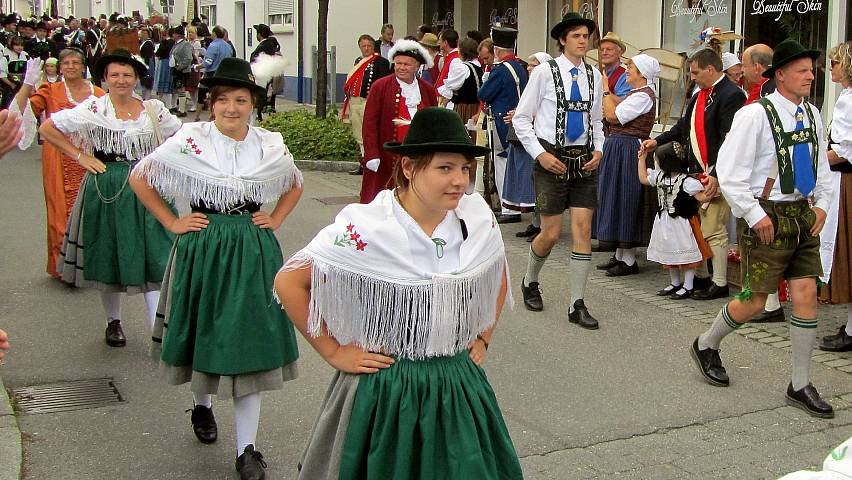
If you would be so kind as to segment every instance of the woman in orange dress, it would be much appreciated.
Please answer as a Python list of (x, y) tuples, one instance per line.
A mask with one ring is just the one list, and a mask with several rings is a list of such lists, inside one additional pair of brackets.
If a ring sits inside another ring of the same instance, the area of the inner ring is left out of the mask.
[[(37, 122), (43, 113), (46, 119), (54, 113), (64, 109), (71, 108), (92, 96), (101, 97), (106, 93), (83, 78), (85, 67), (85, 57), (81, 51), (69, 48), (62, 50), (59, 56), (59, 64), (62, 80), (55, 83), (44, 84), (37, 88), (33, 87), (41, 82), (42, 60), (36, 58), (29, 61), (27, 72), (34, 72), (32, 76), (28, 73), (10, 109), (21, 112), (23, 119), (24, 136), (18, 146), (23, 150), (29, 148), (35, 138), (38, 127)], [(68, 217), (77, 195), (85, 170), (74, 159), (64, 155), (50, 143), (45, 142), (42, 148), (42, 164), (45, 199), (47, 210), (47, 272), (55, 278), (60, 278), (57, 266)]]

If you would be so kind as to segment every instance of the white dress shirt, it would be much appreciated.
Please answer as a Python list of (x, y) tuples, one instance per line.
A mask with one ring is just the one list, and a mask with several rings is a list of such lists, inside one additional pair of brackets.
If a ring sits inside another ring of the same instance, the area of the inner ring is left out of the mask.
[[(729, 204), (733, 215), (744, 219), (752, 227), (767, 215), (756, 200), (762, 193), (767, 178), (777, 160), (776, 148), (765, 108), (757, 102), (741, 108), (735, 115), (732, 126), (719, 150), (716, 167), (722, 193)], [(815, 122), (814, 129), (818, 135), (817, 170), (816, 184), (813, 190), (814, 206), (828, 212), (836, 193), (832, 182), (826, 153), (827, 145), (820, 114), (817, 108), (803, 101), (800, 105), (796, 105), (776, 91), (766, 96), (774, 105), (785, 132), (795, 131), (796, 122), (795, 115), (797, 107), (810, 108)], [(780, 187), (780, 178), (776, 178), (768, 199), (772, 201), (793, 201), (805, 198), (798, 190), (788, 194), (782, 193)], [(804, 118), (804, 127), (809, 128), (809, 117), (805, 111)], [(793, 147), (789, 147), (789, 153), (792, 160)]]
[(834, 109), (833, 113), (832, 122), (830, 127), (832, 140), (831, 148), (839, 156), (852, 163), (852, 87), (847, 87), (841, 92)]
[[(469, 76), (471, 71), (460, 58), (454, 58), (449, 66), (448, 75), (443, 84), (437, 89), (437, 93), (448, 100), (452, 98), (454, 93), (460, 89)], [(457, 52), (457, 49), (452, 50)]]
[[(553, 144), (557, 144), (555, 135), (557, 102), (555, 86), (549, 63), (545, 63), (535, 67), (523, 92), (512, 121), (516, 134), (527, 152), (535, 159), (546, 150), (538, 143), (538, 138)], [(602, 76), (596, 68), (592, 68), (594, 87), (594, 100), (588, 115), (583, 114), (584, 132), (574, 142), (569, 142), (566, 137), (562, 139), (563, 145), (586, 145), (590, 122), (593, 128), (593, 150), (601, 152), (604, 140), (602, 120)], [(571, 68), (578, 68), (578, 84), (582, 100), (589, 101), (589, 85), (585, 66), (582, 62), (576, 66), (562, 54), (556, 60), (562, 77), (563, 85), (566, 90), (565, 97), (569, 100), (572, 81)], [(533, 124), (533, 116), (536, 120)]]
[(629, 122), (650, 111), (655, 105), (651, 98), (646, 92), (632, 93), (640, 89), (631, 89), (629, 94), (615, 107), (615, 115), (618, 119), (620, 124), (624, 125)]

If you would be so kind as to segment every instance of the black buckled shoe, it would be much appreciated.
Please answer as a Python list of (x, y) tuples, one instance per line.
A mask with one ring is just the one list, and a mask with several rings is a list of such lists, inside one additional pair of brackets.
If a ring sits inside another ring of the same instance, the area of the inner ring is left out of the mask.
[(598, 265), (596, 267), (597, 270), (608, 270), (620, 264), (621, 262), (619, 259), (618, 261), (614, 255), (606, 262)]
[(677, 292), (671, 295), (671, 299), (676, 300), (682, 300), (687, 299), (693, 296), (694, 292), (694, 289), (688, 289), (682, 288), (683, 292), (684, 293)]
[(805, 387), (798, 391), (794, 391), (791, 382), (786, 392), (786, 400), (788, 405), (800, 408), (812, 416), (823, 418), (834, 418), (834, 413), (832, 406), (823, 400), (813, 385), (809, 383)]
[(835, 335), (827, 336), (823, 338), (819, 345), (819, 349), (825, 351), (839, 352), (852, 351), (852, 337), (846, 333), (846, 326), (844, 325), (840, 327), (839, 332)]
[(531, 282), (528, 287), (525, 284), (525, 280), (522, 280), (522, 285), (521, 285), (524, 304), (527, 309), (533, 311), (543, 311), (543, 302), (539, 286), (539, 282)]
[(640, 272), (637, 261), (630, 265), (628, 265), (621, 260), (619, 263), (606, 271), (605, 275), (609, 277), (623, 276), (639, 274)]
[(194, 433), (201, 443), (208, 444), (214, 443), (217, 439), (218, 430), (215, 418), (211, 408), (200, 405), (195, 405), (193, 409), (187, 411), (192, 412), (191, 421)]
[(579, 299), (573, 304), (573, 309), (569, 314), (569, 322), (577, 324), (581, 327), (587, 329), (594, 330), (599, 328), (599, 323), (588, 311), (584, 303), (583, 299)]
[(253, 445), (248, 445), (240, 456), (236, 458), (235, 465), (236, 470), (239, 472), (241, 480), (261, 480), (265, 479), (265, 469), (267, 465), (260, 452), (255, 450)]
[(542, 230), (538, 227), (533, 226), (535, 225), (530, 224), (524, 231), (518, 232), (514, 235), (518, 238), (524, 238), (536, 235)]
[(108, 324), (105, 331), (105, 342), (112, 347), (124, 347), (126, 344), (126, 338), (120, 323), (120, 320), (116, 319), (111, 319)]
[(725, 298), (729, 296), (729, 286), (719, 286), (713, 283), (707, 289), (696, 293), (692, 297), (693, 299), (698, 300), (709, 300), (721, 298)]
[(698, 350), (698, 338), (696, 338), (690, 349), (691, 355), (699, 369), (704, 377), (711, 385), (724, 387), (729, 385), (729, 378), (724, 367), (722, 365), (718, 350), (710, 348), (703, 350)]
[(779, 307), (778, 309), (770, 311), (765, 311), (765, 310), (751, 319), (750, 322), (755, 323), (785, 322), (786, 319), (783, 307)]
[(677, 285), (677, 286), (670, 284), (668, 286), (663, 289), (659, 290), (656, 294), (658, 296), (668, 296), (673, 294), (677, 292), (681, 287), (681, 285)]

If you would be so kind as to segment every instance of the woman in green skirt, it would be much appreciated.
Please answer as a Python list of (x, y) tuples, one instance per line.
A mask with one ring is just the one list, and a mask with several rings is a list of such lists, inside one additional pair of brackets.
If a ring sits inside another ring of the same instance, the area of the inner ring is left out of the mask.
[[(273, 279), (284, 260), (274, 233), (296, 205), (302, 193), (302, 178), (280, 134), (248, 125), (255, 105), (265, 89), (255, 85), (250, 65), (242, 59), (225, 58), (213, 76), (200, 80), (209, 89), (214, 121), (187, 124), (135, 167), (130, 184), (142, 202), (169, 231), (177, 235), (166, 269), (163, 294), (154, 330), (154, 342), (161, 342), (160, 364), (170, 384), (190, 383), (194, 404), (191, 420), (194, 433), (201, 442), (210, 443), (217, 439), (217, 427), (212, 410), (212, 394), (233, 398), (236, 435), (236, 468), (243, 479), (264, 479), (266, 463), (255, 445), (261, 405), (261, 391), (283, 388), (283, 383), (296, 377), (297, 344), (293, 326), (272, 298)], [(177, 218), (163, 199), (188, 198), (193, 212)], [(278, 201), (271, 214), (260, 210), (261, 203)]]
[(293, 323), (323, 358), (338, 371), (329, 388), (300, 465), (301, 479), (396, 479), (522, 479), (520, 464), (492, 390), (482, 367), (506, 295), (507, 265), (501, 234), (493, 215), (481, 196), (464, 194), (473, 183), (474, 157), (486, 154), (487, 148), (474, 146), (459, 116), (450, 110), (429, 107), (415, 114), (403, 143), (385, 143), (385, 148), (402, 156), (395, 171), (397, 189), (381, 191), (371, 204), (345, 206), (333, 224), (323, 229), (305, 248), (293, 256), (276, 277), (275, 290)]
[(109, 94), (99, 98), (91, 97), (73, 108), (56, 113), (39, 128), (44, 138), (87, 170), (70, 216), (57, 267), (62, 280), (74, 286), (99, 288), (107, 320), (105, 339), (107, 344), (114, 347), (125, 346), (126, 340), (121, 324), (121, 294), (143, 293), (148, 312), (149, 328), (153, 326), (166, 261), (173, 238), (145, 209), (128, 186), (128, 178), (133, 164), (153, 151), (164, 139), (178, 130), (181, 122), (158, 100), (142, 100), (132, 94), (139, 77), (147, 74), (147, 67), (125, 50), (116, 50), (111, 54), (101, 57), (93, 71), (108, 86)]

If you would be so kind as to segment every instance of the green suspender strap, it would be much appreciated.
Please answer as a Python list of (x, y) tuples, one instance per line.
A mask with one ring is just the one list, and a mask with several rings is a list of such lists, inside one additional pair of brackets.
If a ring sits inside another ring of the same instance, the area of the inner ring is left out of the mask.
[[(558, 64), (554, 58), (548, 61), (553, 79), (557, 98), (556, 104), (555, 146), (557, 150), (562, 150), (564, 146), (566, 118), (566, 112), (570, 111), (583, 112), (589, 115), (589, 130), (586, 145), (590, 153), (594, 150), (593, 139), (593, 125), (590, 117), (590, 113), (594, 100), (594, 79), (592, 68), (584, 62), (584, 66), (587, 74), (589, 91), (589, 100), (569, 101), (566, 96), (566, 91)], [(582, 164), (573, 165), (568, 163), (569, 170), (567, 173), (570, 179), (585, 176), (589, 176), (595, 172), (582, 171)]]
[(804, 110), (808, 113), (809, 127), (799, 131), (786, 132), (775, 108), (771, 101), (766, 98), (762, 98), (757, 101), (765, 109), (771, 129), (776, 150), (777, 164), (777, 173), (774, 168), (767, 180), (760, 198), (768, 199), (776, 176), (780, 176), (780, 185), (782, 193), (789, 194), (794, 192), (795, 186), (792, 160), (789, 148), (797, 144), (804, 143), (811, 143), (812, 168), (816, 179), (818, 143), (818, 136), (814, 128), (815, 122), (811, 108), (807, 104)]

